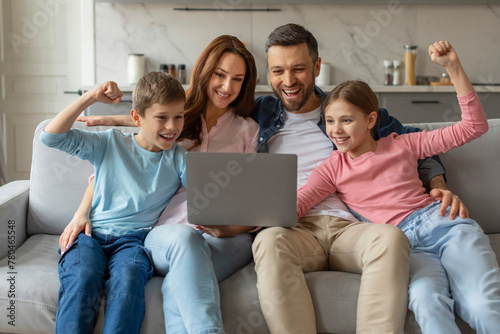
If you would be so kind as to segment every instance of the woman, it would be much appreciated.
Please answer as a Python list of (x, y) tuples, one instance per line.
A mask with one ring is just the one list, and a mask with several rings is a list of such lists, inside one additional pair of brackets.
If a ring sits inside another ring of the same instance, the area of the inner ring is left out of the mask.
[[(151, 256), (156, 271), (162, 275), (166, 275), (162, 287), (166, 332), (171, 333), (199, 332), (203, 330), (212, 333), (222, 332), (218, 284), (251, 260), (251, 249), (252, 237), (247, 232), (253, 228), (242, 226), (196, 226), (197, 230), (187, 225), (187, 210), (185, 190), (180, 188), (161, 216), (157, 225), (149, 234), (145, 241), (145, 245)], [(213, 40), (198, 58), (193, 68), (190, 88), (187, 92), (185, 125), (178, 141), (190, 151), (205, 152), (257, 152), (258, 125), (249, 117), (253, 110), (256, 79), (256, 68), (254, 58), (237, 37), (224, 35)], [(65, 249), (83, 229), (88, 219), (93, 191), (91, 182), (78, 211), (61, 236), (60, 241), (61, 251)], [(79, 118), (89, 125), (133, 125), (130, 116), (95, 116)]]

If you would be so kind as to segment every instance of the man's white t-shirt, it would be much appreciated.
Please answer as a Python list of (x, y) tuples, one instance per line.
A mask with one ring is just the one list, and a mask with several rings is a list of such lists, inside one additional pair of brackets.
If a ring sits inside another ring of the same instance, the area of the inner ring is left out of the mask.
[[(307, 113), (297, 114), (284, 111), (286, 119), (284, 127), (271, 137), (268, 142), (269, 153), (282, 153), (296, 154), (298, 158), (298, 170), (297, 189), (303, 186), (311, 174), (313, 169), (323, 162), (332, 152), (333, 145), (329, 138), (325, 136), (321, 129), (317, 125), (320, 119), (321, 109), (319, 108)], [(338, 217), (354, 221), (358, 221), (348, 210), (345, 204), (338, 198), (337, 194), (331, 194), (307, 213), (306, 216), (317, 216), (326, 215)]]

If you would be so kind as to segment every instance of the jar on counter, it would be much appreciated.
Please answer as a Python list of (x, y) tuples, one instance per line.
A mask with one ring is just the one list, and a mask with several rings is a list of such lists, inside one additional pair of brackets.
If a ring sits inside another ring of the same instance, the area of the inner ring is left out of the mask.
[(178, 66), (177, 77), (180, 83), (182, 84), (186, 84), (186, 68), (185, 64), (179, 64)]
[(159, 71), (164, 73), (168, 73), (168, 69), (166, 64), (160, 64), (159, 69)]
[(383, 63), (385, 71), (384, 78), (384, 85), (392, 85), (393, 83), (393, 62), (389, 60), (384, 60)]
[(130, 84), (136, 84), (139, 80), (145, 73), (145, 58), (144, 54), (134, 53), (130, 53), (128, 56), (127, 66), (128, 82)]
[(316, 79), (316, 84), (319, 86), (330, 85), (331, 81), (331, 66), (329, 63), (325, 62), (320, 64), (320, 72), (317, 78)]
[(400, 75), (401, 61), (397, 60), (393, 60), (393, 85), (400, 85)]
[(404, 62), (405, 60), (405, 85), (416, 85), (416, 77), (415, 70), (417, 51), (417, 46), (413, 45), (405, 45)]
[(167, 67), (167, 72), (172, 75), (172, 76), (177, 77), (176, 72), (176, 68), (175, 64), (168, 64)]

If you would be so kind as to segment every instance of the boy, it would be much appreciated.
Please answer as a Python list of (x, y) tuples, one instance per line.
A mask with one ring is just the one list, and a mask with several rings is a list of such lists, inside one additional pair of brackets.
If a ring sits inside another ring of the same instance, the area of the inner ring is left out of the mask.
[(105, 82), (88, 91), (77, 100), (58, 114), (45, 128), (40, 139), (46, 145), (90, 161), (95, 166), (95, 190), (90, 217), (91, 225), (91, 235), (81, 233), (62, 255), (58, 266), (60, 281), (59, 304), (56, 319), (56, 333), (92, 333), (98, 314), (102, 289), (106, 290), (106, 301), (103, 333), (139, 333), (145, 312), (144, 286), (152, 274), (152, 265), (143, 245), (144, 239), (181, 183), (185, 186), (185, 150), (175, 142), (184, 126), (185, 91), (174, 76), (153, 71), (140, 79), (133, 93), (133, 108), (130, 113), (139, 130), (139, 134), (124, 134), (115, 129), (104, 132), (92, 132), (70, 128), (72, 124), (84, 109), (96, 102), (115, 104), (121, 101), (122, 94), (115, 82)]

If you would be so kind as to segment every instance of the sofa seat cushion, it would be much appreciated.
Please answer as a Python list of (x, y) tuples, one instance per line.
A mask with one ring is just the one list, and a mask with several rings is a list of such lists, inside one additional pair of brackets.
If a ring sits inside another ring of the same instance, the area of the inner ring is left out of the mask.
[[(14, 292), (10, 294), (4, 289), (0, 290), (0, 308), (5, 311), (13, 304), (15, 308), (15, 326), (7, 324), (11, 319), (2, 316), (0, 323), (0, 332), (21, 332), (50, 333), (54, 332), (55, 317), (57, 308), (59, 283), (57, 267), (59, 256), (57, 251), (59, 236), (40, 234), (29, 237), (21, 247), (16, 250), (14, 262), (16, 268), (10, 269), (7, 257), (0, 261), (0, 277), (5, 278), (15, 277), (12, 281), (15, 287), (9, 284)], [(16, 274), (8, 274), (12, 271)]]
[[(58, 253), (58, 244), (59, 236), (55, 235), (38, 234), (28, 238), (24, 244), (16, 250), (14, 262), (16, 267), (11, 271), (7, 258), (0, 260), (0, 277), (7, 279), (15, 275), (15, 281), (10, 298), (8, 289), (0, 289), (0, 309), (8, 311), (13, 301), (15, 306), (14, 326), (8, 323), (11, 319), (2, 315), (0, 322), (0, 333), (54, 333), (58, 301), (59, 281), (57, 265), (60, 257)], [(162, 305), (161, 284), (164, 277), (153, 277), (146, 286), (146, 301), (147, 309), (141, 333), (164, 333), (164, 321)], [(102, 333), (104, 301), (103, 303), (94, 333)], [(8, 274), (13, 271), (16, 274)]]
[[(0, 277), (15, 276), (14, 295), (10, 297), (7, 289), (0, 289), (0, 308), (8, 311), (11, 301), (15, 301), (15, 328), (7, 323), (11, 320), (4, 316), (0, 322), (0, 332), (19, 333), (53, 333), (57, 308), (59, 284), (57, 265), (59, 254), (57, 253), (59, 236), (40, 234), (29, 237), (26, 241), (15, 253), (15, 269), (9, 269), (7, 257), (0, 261)], [(314, 272), (306, 274), (306, 280), (312, 296), (316, 312), (318, 333), (343, 333), (354, 332), (357, 297), (361, 275), (337, 272)], [(225, 329), (231, 333), (255, 333), (264, 334), (269, 333), (259, 306), (254, 263), (251, 262), (220, 284), (222, 313)], [(155, 276), (146, 284), (146, 313), (141, 333), (164, 333), (164, 323), (161, 288), (163, 277)], [(408, 312), (404, 331), (418, 334), (419, 330), (412, 313)], [(500, 234), (489, 235), (492, 247), (500, 261)], [(103, 317), (103, 303), (94, 333), (102, 333)], [(471, 333), (470, 328), (460, 319), (456, 319), (463, 333)], [(15, 275), (8, 274), (15, 271)]]
[[(330, 272), (319, 272), (307, 273), (305, 277), (310, 290), (316, 312), (317, 329), (319, 333), (346, 333), (355, 331), (355, 324), (357, 299), (361, 275), (339, 272)], [(269, 333), (259, 303), (256, 285), (256, 275), (253, 261), (220, 284), (222, 313), (224, 326), (227, 331), (233, 333)]]

